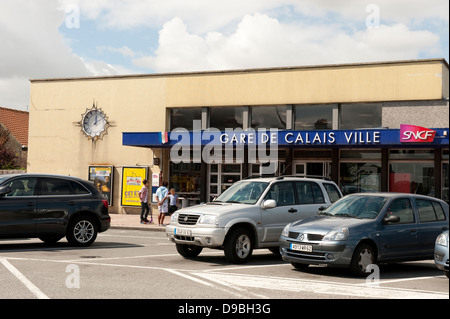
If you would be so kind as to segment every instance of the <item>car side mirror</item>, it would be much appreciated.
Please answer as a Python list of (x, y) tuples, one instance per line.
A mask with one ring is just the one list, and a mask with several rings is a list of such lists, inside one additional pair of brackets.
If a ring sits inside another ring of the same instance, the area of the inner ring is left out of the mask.
[(390, 215), (392, 216), (386, 217), (384, 218), (383, 221), (385, 224), (392, 223), (396, 223), (400, 222), (400, 217), (399, 217), (395, 215)]
[(0, 186), (0, 197), (2, 197), (11, 192), (12, 190), (10, 186)]
[(263, 210), (264, 209), (268, 209), (275, 208), (277, 205), (276, 201), (272, 199), (268, 199), (270, 200), (265, 200), (262, 205)]

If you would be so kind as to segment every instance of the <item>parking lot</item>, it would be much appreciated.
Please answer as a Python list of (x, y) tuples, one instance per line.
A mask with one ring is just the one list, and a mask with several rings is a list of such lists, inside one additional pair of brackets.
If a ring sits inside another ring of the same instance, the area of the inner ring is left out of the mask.
[(393, 298), (408, 299), (449, 299), (448, 280), (442, 272), (436, 269), (433, 261), (414, 262), (384, 265), (368, 279), (352, 277), (345, 269), (328, 268), (317, 266), (309, 268), (307, 272), (298, 271), (267, 250), (256, 250), (252, 259), (244, 265), (229, 264), (225, 260), (222, 251), (205, 249), (195, 260), (184, 259), (177, 253), (174, 245), (168, 241), (164, 232), (145, 231), (126, 229), (112, 229), (99, 235), (96, 242), (89, 248), (71, 248), (64, 239), (54, 246), (47, 246), (37, 239), (0, 241), (0, 280), (2, 284), (0, 298), (5, 299), (106, 299), (254, 299), (258, 300), (273, 299), (366, 299), (389, 299)]

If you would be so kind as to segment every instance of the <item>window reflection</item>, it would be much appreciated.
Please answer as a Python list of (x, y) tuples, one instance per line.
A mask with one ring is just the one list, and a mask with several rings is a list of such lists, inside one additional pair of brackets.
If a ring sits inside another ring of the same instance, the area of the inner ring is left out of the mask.
[(251, 108), (251, 116), (252, 128), (257, 129), (265, 128), (266, 129), (276, 128), (279, 129), (286, 129), (286, 123), (287, 105), (281, 106), (259, 106)]
[(340, 129), (348, 129), (371, 128), (382, 127), (382, 109), (381, 104), (375, 103), (366, 104), (362, 103), (357, 103), (355, 104), (345, 104), (341, 105), (340, 110)]
[(193, 131), (193, 120), (201, 120), (201, 116), (202, 110), (201, 108), (178, 108), (171, 110), (170, 119), (170, 130), (173, 130), (177, 128), (184, 128), (189, 131)]
[(225, 131), (227, 129), (243, 128), (243, 113), (244, 107), (215, 107), (210, 109), (210, 127), (219, 129), (221, 131)]
[(333, 122), (332, 118), (333, 108), (337, 106), (334, 105), (294, 105), (294, 130), (331, 130)]

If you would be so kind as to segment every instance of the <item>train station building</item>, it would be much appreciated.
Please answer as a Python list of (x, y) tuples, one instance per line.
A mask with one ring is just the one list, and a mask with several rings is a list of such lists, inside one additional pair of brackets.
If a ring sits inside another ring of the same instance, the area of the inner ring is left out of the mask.
[(336, 182), (345, 193), (376, 191), (419, 193), (449, 200), (449, 66), (444, 59), (402, 61), (219, 71), (78, 78), (31, 79), (28, 161), (28, 172), (53, 173), (75, 176), (96, 181), (110, 202), (110, 212), (129, 213), (140, 207), (134, 195), (145, 177), (151, 182), (153, 194), (162, 181), (166, 179), (183, 199), (184, 206), (212, 200), (236, 181), (250, 176), (273, 175), (325, 176)]

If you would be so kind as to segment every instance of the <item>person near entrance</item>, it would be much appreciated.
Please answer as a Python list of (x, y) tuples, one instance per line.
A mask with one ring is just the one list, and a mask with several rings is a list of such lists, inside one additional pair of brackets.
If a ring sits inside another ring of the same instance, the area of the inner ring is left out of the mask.
[(165, 216), (168, 212), (169, 203), (168, 202), (168, 194), (169, 192), (167, 186), (168, 186), (168, 182), (167, 181), (163, 181), (162, 185), (157, 189), (156, 194), (156, 198), (158, 203), (159, 213), (158, 220), (158, 224), (159, 226), (163, 225), (164, 220)]
[(149, 190), (148, 185), (149, 187), (149, 181), (145, 179), (144, 181), (143, 179), (143, 185), (140, 191), (139, 192), (139, 196), (141, 203), (141, 209), (140, 220), (141, 224), (143, 224), (152, 223), (153, 221), (152, 214), (150, 222), (148, 219), (148, 215), (150, 211), (149, 202), (148, 204), (149, 194)]

